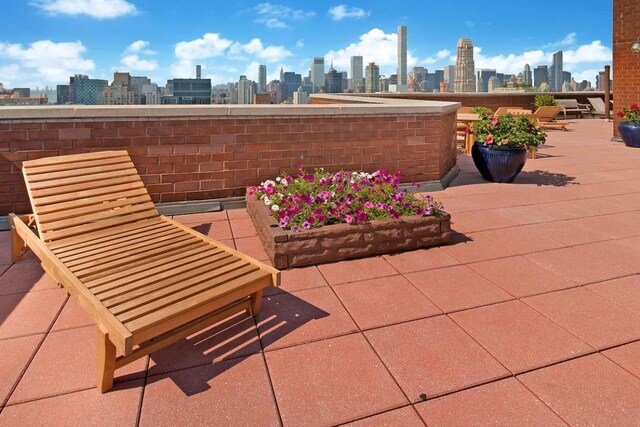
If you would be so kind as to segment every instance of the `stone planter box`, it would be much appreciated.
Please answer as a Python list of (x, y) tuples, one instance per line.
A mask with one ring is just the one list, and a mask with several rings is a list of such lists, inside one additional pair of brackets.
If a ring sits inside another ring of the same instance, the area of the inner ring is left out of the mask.
[(338, 224), (295, 232), (281, 229), (263, 202), (247, 194), (246, 199), (247, 210), (256, 228), (261, 241), (274, 267), (278, 269), (283, 269), (377, 255), (440, 245), (449, 243), (451, 238), (450, 215), (446, 214), (439, 217), (421, 217), (417, 216), (403, 217), (398, 220), (377, 220), (361, 225)]

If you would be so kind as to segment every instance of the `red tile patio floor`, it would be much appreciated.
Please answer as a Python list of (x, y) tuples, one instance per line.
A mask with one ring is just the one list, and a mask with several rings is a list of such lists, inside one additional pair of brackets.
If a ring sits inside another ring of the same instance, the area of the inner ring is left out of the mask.
[[(365, 426), (462, 425), (640, 425), (640, 225), (640, 151), (610, 141), (612, 124), (596, 119), (573, 121), (570, 132), (550, 131), (548, 142), (512, 185), (482, 182), (469, 157), (459, 156), (460, 174), (451, 187), (434, 195), (453, 213), (454, 243), (444, 247), (284, 271), (282, 287), (265, 292), (262, 314), (256, 319), (241, 315), (227, 319), (118, 372), (114, 390), (102, 396), (94, 387), (94, 327), (77, 305), (44, 274), (33, 256), (11, 266), (8, 232), (0, 232), (0, 425), (98, 425), (143, 426), (182, 425), (303, 426), (348, 424)], [(244, 209), (211, 214), (186, 215), (175, 218), (203, 233), (262, 259), (266, 258)]]

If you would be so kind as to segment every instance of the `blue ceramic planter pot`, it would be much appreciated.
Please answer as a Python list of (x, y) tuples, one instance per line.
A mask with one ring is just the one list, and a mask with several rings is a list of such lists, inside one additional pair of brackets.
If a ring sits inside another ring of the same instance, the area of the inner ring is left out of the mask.
[(625, 144), (630, 147), (640, 148), (640, 122), (621, 122), (618, 126), (618, 130)]
[(475, 164), (484, 179), (492, 182), (507, 183), (512, 182), (525, 165), (527, 153), (526, 148), (495, 147), (491, 148), (480, 142), (476, 142), (472, 148), (472, 157)]

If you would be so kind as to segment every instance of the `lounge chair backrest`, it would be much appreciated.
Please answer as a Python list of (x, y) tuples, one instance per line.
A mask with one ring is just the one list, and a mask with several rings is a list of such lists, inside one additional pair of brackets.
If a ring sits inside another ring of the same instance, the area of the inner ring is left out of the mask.
[(458, 114), (462, 114), (473, 113), (474, 111), (474, 107), (459, 107), (457, 111)]
[(513, 115), (527, 115), (533, 113), (531, 112), (533, 111), (520, 108), (509, 108), (508, 110), (507, 108), (507, 113), (509, 113)]
[(558, 106), (562, 107), (571, 108), (576, 108), (576, 110), (579, 106), (578, 103), (576, 99), (556, 99), (556, 102)]
[(66, 238), (159, 216), (149, 195), (135, 167), (126, 151), (110, 151), (112, 152), (89, 153), (60, 157), (51, 157), (23, 162), (23, 172), (40, 237), (47, 243)]
[(494, 113), (494, 115), (501, 115), (509, 113), (511, 109), (512, 110), (521, 109), (521, 107), (499, 107)]
[(591, 104), (594, 110), (594, 113), (604, 115), (605, 113), (605, 104), (602, 98), (588, 98), (589, 103)]
[(556, 116), (561, 110), (561, 106), (540, 106), (534, 113), (540, 121), (549, 121), (554, 120)]

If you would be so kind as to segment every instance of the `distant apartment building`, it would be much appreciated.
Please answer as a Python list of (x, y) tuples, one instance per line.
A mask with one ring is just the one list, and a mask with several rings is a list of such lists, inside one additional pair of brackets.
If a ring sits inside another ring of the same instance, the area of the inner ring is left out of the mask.
[(241, 75), (238, 82), (238, 104), (251, 104), (253, 101), (253, 94), (251, 90), (251, 81), (247, 79), (246, 75)]
[(525, 64), (524, 68), (523, 77), (523, 82), (525, 86), (532, 86), (533, 82), (531, 69), (529, 64)]
[(69, 92), (69, 85), (57, 85), (56, 88), (56, 104), (61, 105), (67, 104), (70, 103)]
[(293, 93), (293, 104), (308, 104), (309, 97), (308, 93), (303, 90), (302, 87), (299, 87), (298, 90)]
[(76, 75), (71, 77), (70, 76), (69, 93), (70, 103), (74, 104), (91, 105), (99, 105), (104, 104), (104, 90), (107, 85), (108, 87), (108, 81), (100, 79), (91, 79), (86, 75)]
[(458, 40), (457, 49), (456, 73), (455, 86), (455, 92), (463, 93), (466, 92), (475, 92), (476, 88), (475, 69), (473, 54), (473, 45), (471, 39), (462, 38)]
[(266, 90), (267, 80), (267, 72), (266, 65), (259, 65), (258, 76), (258, 92), (263, 94)]
[(572, 78), (572, 76), (571, 72), (565, 71), (563, 71), (563, 82), (571, 82)]
[(364, 90), (363, 69), (363, 56), (350, 56), (350, 77), (348, 89), (354, 92), (359, 92)]
[(549, 83), (549, 77), (548, 66), (544, 65), (538, 65), (534, 70), (534, 79), (533, 86), (538, 88), (540, 87), (542, 83)]
[(132, 105), (136, 104), (136, 94), (131, 88), (131, 77), (129, 73), (115, 72), (113, 82), (110, 86), (106, 86), (103, 90), (104, 105)]
[(314, 57), (313, 60), (311, 70), (311, 79), (313, 87), (313, 93), (317, 93), (324, 89), (325, 83), (324, 58), (325, 57)]
[(281, 81), (285, 86), (285, 92), (283, 98), (288, 100), (292, 98), (294, 92), (301, 86), (302, 82), (302, 77), (300, 74), (293, 72), (281, 72), (282, 77)]
[(497, 76), (497, 71), (494, 69), (481, 69), (477, 71), (477, 75), (476, 77), (477, 81), (476, 85), (477, 92), (489, 92), (488, 85), (489, 79), (492, 77)]
[(501, 87), (501, 84), (499, 80), (496, 76), (491, 76), (489, 79), (487, 84), (488, 92), (493, 92), (497, 90)]
[(412, 68), (412, 70), (408, 73), (407, 86), (407, 90), (411, 92), (417, 92), (422, 91), (421, 87), (421, 83), (426, 79), (426, 75), (428, 71), (425, 67), (417, 66)]
[(445, 92), (455, 92), (455, 83), (456, 67), (453, 65), (446, 65), (443, 70), (445, 87)]
[(181, 79), (173, 79), (167, 82), (168, 87), (170, 85), (172, 89), (171, 95), (165, 95), (161, 96), (161, 103), (166, 105), (181, 104), (191, 105), (194, 104), (211, 104), (211, 79)]
[(388, 92), (389, 90), (389, 77), (383, 75), (379, 77), (378, 84), (378, 91), (381, 92)]
[(365, 89), (366, 93), (374, 93), (379, 91), (379, 77), (380, 79), (379, 70), (379, 66), (373, 62), (371, 62), (366, 66), (365, 71)]
[(161, 100), (160, 91), (156, 83), (150, 83), (149, 84), (145, 84), (141, 86), (142, 103), (146, 105), (156, 105), (161, 104)]
[(325, 93), (343, 93), (343, 84), (342, 73), (338, 73), (333, 66), (333, 63), (331, 63), (330, 68), (328, 72), (325, 76)]
[(562, 87), (562, 83), (564, 82), (563, 75), (563, 52), (558, 50), (553, 56), (552, 64), (549, 68), (549, 84), (552, 91), (561, 91)]
[(142, 97), (142, 90), (143, 86), (147, 84), (151, 84), (151, 80), (147, 77), (143, 76), (131, 76), (130, 87), (134, 92), (135, 98), (135, 104), (144, 104)]
[(405, 92), (407, 87), (407, 26), (399, 25), (397, 32), (397, 76), (396, 91), (401, 92)]

